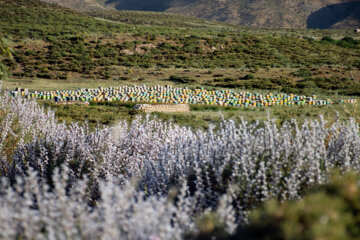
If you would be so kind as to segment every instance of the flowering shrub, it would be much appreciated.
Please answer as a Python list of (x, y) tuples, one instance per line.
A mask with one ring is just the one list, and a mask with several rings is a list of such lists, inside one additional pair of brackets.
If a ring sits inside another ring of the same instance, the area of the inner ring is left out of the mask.
[(0, 206), (0, 238), (13, 239), (183, 239), (186, 233), (199, 231), (196, 222), (198, 217), (212, 211), (224, 225), (227, 232), (231, 233), (240, 225), (247, 224), (249, 211), (268, 199), (288, 200), (302, 198), (305, 190), (313, 185), (327, 182), (329, 171), (337, 167), (343, 172), (360, 170), (360, 147), (359, 126), (352, 120), (345, 122), (337, 121), (329, 126), (322, 118), (316, 121), (306, 121), (300, 127), (295, 120), (278, 127), (272, 119), (262, 123), (255, 123), (224, 121), (218, 130), (212, 127), (207, 131), (195, 131), (167, 122), (138, 118), (131, 123), (121, 122), (115, 128), (99, 127), (90, 132), (87, 127), (73, 124), (68, 127), (56, 122), (53, 111), (46, 112), (34, 102), (4, 95), (0, 100), (1, 171)]

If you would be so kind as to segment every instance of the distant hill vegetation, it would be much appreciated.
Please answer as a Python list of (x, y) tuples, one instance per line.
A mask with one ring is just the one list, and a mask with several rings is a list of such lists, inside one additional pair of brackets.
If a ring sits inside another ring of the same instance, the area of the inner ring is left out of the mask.
[(210, 0), (206, 1), (196, 0), (177, 0), (172, 6), (165, 11), (215, 20), (224, 21), (235, 24), (251, 27), (262, 27), (271, 28), (275, 27), (290, 28), (353, 28), (360, 25), (360, 1), (348, 0), (279, 0)]
[(106, 1), (108, 0), (41, 0), (50, 3), (54, 3), (59, 5), (65, 7), (71, 8), (80, 11), (85, 11), (96, 10), (113, 8), (111, 4), (106, 4)]
[(118, 84), (168, 83), (204, 86), (212, 88), (258, 89), (299, 94), (305, 94), (318, 88), (321, 94), (360, 95), (360, 44), (359, 35), (348, 29), (331, 29), (327, 30), (307, 29), (271, 29), (249, 28), (213, 21), (167, 13), (157, 12), (104, 10), (87, 12), (81, 12), (36, 0), (0, 0), (0, 39), (4, 36), (14, 50), (13, 59), (2, 60), (11, 73), (9, 80), (10, 84), (30, 84), (37, 87), (36, 81), (46, 83), (46, 88), (50, 88), (51, 83), (62, 85), (65, 81), (72, 84), (73, 80), (84, 82), (104, 81)]
[(226, 22), (243, 26), (251, 27), (272, 28), (318, 28), (322, 29), (331, 28), (351, 28), (360, 27), (360, 0), (258, 0), (157, 0), (54, 0), (45, 0), (47, 1), (84, 11), (105, 8), (114, 8), (121, 10), (154, 11), (168, 12), (195, 17)]

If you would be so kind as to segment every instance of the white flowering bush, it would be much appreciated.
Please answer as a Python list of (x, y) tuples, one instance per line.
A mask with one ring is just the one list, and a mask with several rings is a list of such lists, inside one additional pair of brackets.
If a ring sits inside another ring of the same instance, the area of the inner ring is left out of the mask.
[(246, 225), (248, 212), (269, 199), (285, 200), (302, 198), (305, 190), (313, 185), (327, 182), (329, 173), (334, 167), (344, 172), (360, 170), (360, 141), (358, 124), (352, 120), (345, 122), (337, 121), (331, 125), (322, 119), (304, 122), (301, 126), (295, 120), (278, 126), (272, 120), (251, 124), (244, 121), (240, 123), (224, 120), (219, 128), (212, 127), (207, 131), (193, 131), (188, 128), (178, 126), (170, 122), (138, 118), (131, 123), (121, 122), (115, 127), (99, 127), (92, 131), (86, 126), (75, 124), (68, 126), (57, 123), (53, 111), (45, 111), (32, 101), (9, 97), (5, 93), (0, 100), (0, 154), (1, 159), (0, 218), (0, 239), (183, 239), (189, 233), (195, 233), (199, 230), (196, 223), (199, 216), (213, 211), (224, 224), (227, 232), (231, 233), (240, 225)]

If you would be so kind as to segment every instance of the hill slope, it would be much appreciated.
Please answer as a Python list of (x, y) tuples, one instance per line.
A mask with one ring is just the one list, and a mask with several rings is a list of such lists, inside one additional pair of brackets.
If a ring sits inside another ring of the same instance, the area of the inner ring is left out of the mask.
[(114, 7), (121, 10), (160, 11), (175, 13), (189, 16), (221, 21), (249, 27), (284, 28), (319, 28), (323, 29), (330, 28), (351, 28), (360, 27), (360, 1), (356, 0), (319, 0), (315, 1), (311, 0), (205, 0), (149, 0), (74, 0), (46, 0), (79, 10), (88, 10)]
[(216, 20), (224, 21), (236, 24), (252, 27), (274, 27), (297, 28), (320, 28), (343, 27), (354, 27), (354, 19), (355, 25), (360, 26), (360, 2), (352, 0), (321, 0), (317, 1), (309, 0), (234, 0), (228, 0), (190, 1), (184, 4), (184, 0), (179, 1), (165, 11)]
[(107, 4), (106, 3), (107, 0), (42, 0), (45, 1), (45, 2), (57, 4), (64, 7), (75, 9), (79, 11), (99, 10), (102, 9), (111, 9), (112, 7), (111, 5)]
[[(30, 81), (36, 79), (47, 80), (59, 83), (76, 79), (83, 81), (98, 80), (134, 83), (172, 82), (178, 84), (198, 84), (212, 87), (241, 88), (282, 89), (293, 92), (318, 86), (331, 91), (358, 89), (356, 93), (360, 95), (360, 86), (353, 86), (360, 77), (360, 42), (352, 38), (356, 35), (350, 30), (297, 30), (245, 29), (238, 26), (164, 13), (116, 11), (97, 11), (89, 13), (80, 13), (76, 11), (34, 0), (0, 0), (0, 34), (12, 40), (12, 46), (15, 50), (14, 59), (4, 63), (10, 68), (14, 78)], [(318, 76), (322, 78), (301, 79), (310, 76)], [(316, 37), (316, 41), (305, 36)], [(327, 37), (323, 36), (333, 36), (337, 40)], [(305, 80), (297, 85), (298, 80)]]
[(175, 28), (188, 28), (192, 29), (201, 28), (217, 30), (230, 30), (236, 31), (240, 29), (240, 27), (236, 25), (227, 24), (222, 22), (206, 20), (199, 18), (192, 17), (170, 13), (159, 12), (139, 11), (113, 10), (100, 10), (96, 11), (90, 11), (85, 13), (99, 19), (105, 19), (117, 22), (139, 25), (158, 26), (163, 26)]

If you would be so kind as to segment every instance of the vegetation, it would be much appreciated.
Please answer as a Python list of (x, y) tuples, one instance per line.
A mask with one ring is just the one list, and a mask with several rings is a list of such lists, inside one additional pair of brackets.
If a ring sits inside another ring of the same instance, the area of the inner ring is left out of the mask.
[[(64, 105), (46, 101), (34, 102), (0, 93), (0, 239), (211, 239), (237, 239), (241, 237), (247, 239), (357, 239), (359, 235), (359, 202), (360, 138), (359, 134), (360, 108), (358, 104), (319, 106), (275, 106), (268, 108), (243, 108), (200, 105), (191, 105), (191, 113), (155, 113), (147, 116), (132, 109), (135, 103), (109, 102), (92, 102), (88, 105)], [(4, 66), (13, 73), (5, 83), (5, 88), (24, 87), (34, 90), (69, 89), (132, 84), (165, 84), (212, 89), (232, 88), (236, 90), (253, 89), (268, 91), (328, 96), (335, 101), (349, 95), (360, 95), (359, 41), (347, 31), (321, 31), (244, 29), (236, 26), (166, 14), (106, 11), (81, 13), (34, 0), (0, 0), (0, 33), (10, 41), (0, 41), (0, 78), (5, 76)]]
[(355, 48), (355, 49), (359, 48), (359, 40), (355, 40), (354, 38), (350, 37), (345, 37), (339, 40), (335, 40), (328, 36), (321, 38), (321, 43), (328, 44), (332, 44), (346, 48)]
[(216, 239), (256, 239), (260, 240), (265, 239), (273, 240), (278, 239), (331, 239), (358, 239), (360, 234), (358, 226), (359, 222), (360, 210), (358, 202), (360, 197), (359, 174), (356, 172), (349, 173), (343, 177), (337, 172), (332, 174), (332, 178), (328, 184), (311, 188), (301, 201), (286, 201), (282, 203), (275, 201), (270, 201), (266, 203), (260, 208), (253, 211), (250, 215), (249, 225), (238, 228), (236, 232), (232, 236), (226, 233), (224, 225), (215, 214), (208, 214), (202, 217), (199, 223), (201, 232), (195, 239), (204, 239), (212, 237), (216, 237)]
[[(340, 95), (360, 95), (360, 86), (356, 80), (360, 77), (358, 41), (343, 34), (352, 35), (349, 31), (260, 30), (246, 29), (235, 26), (169, 14), (120, 11), (97, 11), (88, 13), (98, 19), (91, 18), (86, 14), (36, 1), (7, 1), (1, 0), (0, 31), (11, 39), (14, 50), (14, 60), (3, 61), (12, 71), (12, 77), (5, 83), (5, 88), (13, 90), (16, 86), (34, 90), (71, 89), (85, 87), (113, 86), (127, 84), (169, 84), (177, 86), (202, 86), (210, 89), (233, 88), (237, 90), (248, 90), (280, 92), (311, 95), (333, 96)], [(248, 109), (222, 108), (210, 109), (205, 106), (192, 106), (192, 114), (160, 114), (159, 117), (167, 120), (172, 119), (177, 124), (203, 128), (208, 128), (208, 123), (218, 123), (222, 117), (239, 121), (242, 117), (249, 121), (266, 120), (269, 110), (271, 117), (278, 119), (279, 123), (292, 117), (303, 119), (307, 117), (316, 117), (321, 114), (331, 119), (336, 111), (343, 112), (341, 107), (305, 108), (298, 107), (263, 109)], [(70, 123), (76, 121), (83, 123), (87, 120), (93, 126), (99, 123), (109, 125), (115, 124), (119, 120), (132, 120), (135, 114), (129, 105), (114, 102), (110, 106), (92, 102), (89, 106), (42, 104), (56, 110), (57, 117), (62, 121)], [(309, 35), (316, 36), (319, 40), (300, 37)]]
[(145, 1), (141, 0), (134, 0), (130, 1), (124, 0), (88, 0), (84, 2), (83, 0), (53, 0), (52, 2), (82, 11), (90, 9), (113, 8), (120, 10), (155, 11), (162, 11), (175, 13), (190, 16), (222, 21), (249, 27), (265, 28), (314, 28), (318, 29), (335, 28), (356, 28), (359, 24), (360, 3), (352, 0), (326, 0), (320, 1), (302, 0), (244, 0), (240, 1), (234, 0), (229, 0), (220, 3), (216, 0), (209, 0), (205, 2), (200, 0), (149, 0)]
[[(119, 239), (194, 239), (218, 235), (228, 237), (246, 234), (264, 239), (292, 239), (294, 235), (300, 239), (322, 236), (356, 239), (357, 233), (359, 191), (358, 178), (351, 175), (344, 182), (337, 180), (323, 192), (306, 194), (314, 186), (326, 184), (333, 169), (338, 169), (341, 174), (359, 170), (359, 125), (353, 120), (328, 122), (322, 119), (309, 120), (300, 125), (294, 120), (278, 125), (271, 119), (261, 124), (244, 122), (237, 124), (232, 121), (223, 121), (217, 130), (211, 127), (206, 131), (195, 131), (166, 122), (137, 118), (129, 125), (124, 121), (111, 128), (96, 128), (91, 132), (87, 125), (81, 126), (75, 123), (69, 126), (57, 123), (53, 112), (46, 112), (34, 102), (5, 95), (0, 98), (1, 115), (0, 176), (0, 210), (1, 214), (0, 237), (6, 239), (44, 239), (54, 236), (63, 239), (100, 239), (104, 238)], [(304, 200), (295, 202), (287, 202), (300, 198)], [(279, 204), (270, 200), (284, 202)]]
[(110, 2), (107, 0), (85, 0), (87, 1), (81, 0), (43, 0), (47, 2), (55, 3), (64, 7), (65, 7), (78, 10), (78, 11), (97, 10), (109, 9), (113, 9), (111, 6), (106, 4), (106, 3)]
[(139, 25), (162, 26), (168, 27), (199, 29), (203, 28), (214, 29), (220, 29), (220, 27), (224, 27), (226, 29), (242, 29), (234, 25), (227, 24), (214, 21), (205, 20), (197, 18), (188, 17), (186, 16), (168, 13), (163, 13), (143, 11), (129, 11), (109, 10), (105, 10), (97, 11), (92, 11), (88, 12), (88, 15), (101, 19), (105, 19), (113, 21), (118, 22), (135, 25)]
[[(359, 175), (357, 172), (349, 174), (344, 177), (340, 177), (338, 172), (334, 175), (330, 184), (322, 186), (318, 186), (310, 191), (306, 196), (303, 201), (293, 201), (280, 204), (273, 201), (265, 204), (265, 206), (257, 210), (251, 215), (250, 220), (251, 224), (247, 230), (243, 229), (241, 231), (249, 233), (258, 239), (315, 239), (319, 238), (334, 239), (356, 239), (360, 236), (359, 225), (360, 208), (358, 203), (360, 199), (360, 194)], [(270, 228), (273, 231), (265, 231)]]
[(8, 44), (5, 39), (1, 38), (0, 39), (0, 80), (1, 80), (7, 77), (8, 73), (8, 72), (5, 65), (2, 62), (3, 60), (8, 59), (12, 59), (12, 52), (13, 52), (11, 48), (9, 48)]
[[(210, 124), (219, 125), (223, 118), (233, 120), (240, 123), (242, 119), (251, 122), (264, 121), (269, 118), (276, 119), (278, 124), (288, 121), (295, 117), (300, 123), (308, 119), (316, 119), (321, 115), (327, 120), (332, 121), (338, 114), (345, 119), (355, 118), (360, 122), (358, 115), (360, 112), (360, 108), (358, 104), (352, 105), (314, 106), (276, 106), (265, 108), (249, 108), (227, 107), (203, 105), (191, 105), (191, 113), (152, 113), (150, 118), (158, 118), (167, 121), (171, 121), (179, 125), (190, 127), (193, 129), (208, 129)], [(144, 116), (146, 115), (132, 109), (136, 103), (108, 102), (110, 103), (91, 102), (89, 106), (73, 104), (65, 105), (52, 103), (47, 101), (42, 101), (39, 103), (47, 109), (53, 109), (57, 118), (61, 122), (65, 122), (68, 124), (75, 122), (82, 124), (89, 123), (92, 128), (99, 124), (112, 126), (117, 124), (120, 121), (126, 121), (130, 122), (140, 115)]]
[[(308, 94), (308, 90), (330, 95), (335, 93), (351, 95), (358, 95), (359, 87), (355, 81), (360, 76), (359, 63), (359, 41), (351, 37), (351, 33), (344, 31), (324, 32), (320, 31), (306, 32), (299, 30), (286, 34), (281, 30), (249, 30), (230, 25), (167, 14), (152, 13), (100, 11), (89, 13), (99, 19), (93, 18), (87, 15), (33, 0), (29, 1), (18, 0), (14, 1), (0, 0), (0, 30), (6, 37), (11, 39), (14, 50), (14, 59), (4, 62), (12, 71), (12, 80), (17, 79), (19, 85), (33, 78), (64, 82), (75, 79), (99, 79), (104, 82), (110, 81), (122, 84), (148, 81), (154, 79), (181, 84), (231, 88), (262, 89)], [(323, 40), (303, 39), (304, 34), (313, 34)], [(323, 34), (341, 36), (340, 40), (329, 41), (330, 37), (324, 38)], [(333, 86), (334, 82), (343, 84), (347, 88), (341, 89)], [(138, 77), (140, 71), (144, 73), (142, 77)], [(330, 82), (328, 86), (322, 82)]]

